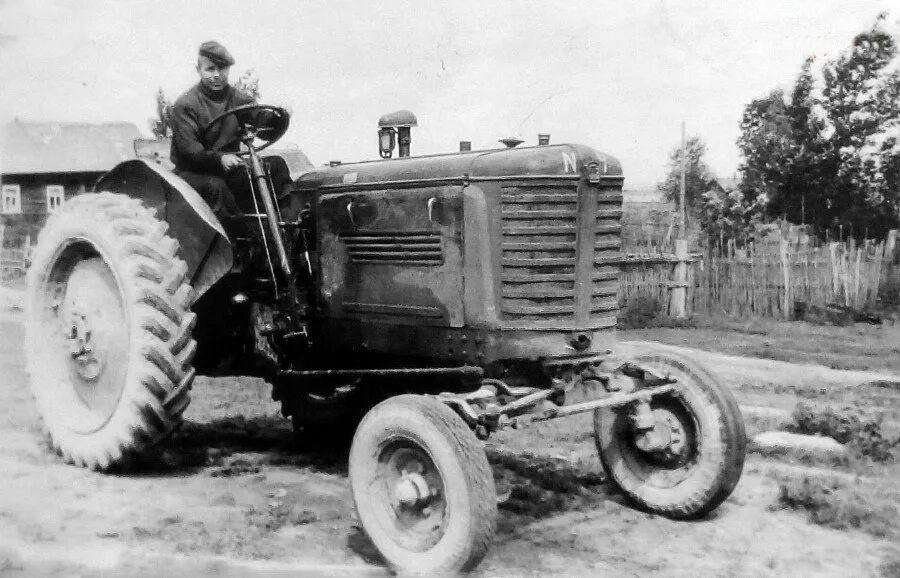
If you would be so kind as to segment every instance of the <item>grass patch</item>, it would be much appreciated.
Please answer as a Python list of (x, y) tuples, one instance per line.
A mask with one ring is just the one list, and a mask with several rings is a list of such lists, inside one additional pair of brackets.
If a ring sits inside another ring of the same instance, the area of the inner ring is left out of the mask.
[(885, 578), (900, 578), (900, 551), (893, 551), (884, 557), (879, 567), (879, 575)]
[(895, 482), (899, 477), (900, 438), (885, 433), (882, 426), (889, 426), (885, 419), (887, 414), (882, 408), (859, 404), (839, 406), (801, 401), (796, 406), (791, 416), (791, 422), (782, 429), (804, 434), (828, 436), (845, 445), (849, 451), (849, 457), (842, 462), (814, 464), (827, 467), (834, 471), (850, 471), (856, 477), (821, 474), (771, 474), (778, 484), (778, 496), (773, 509), (793, 509), (805, 512), (811, 523), (841, 530), (856, 529), (881, 538), (900, 539), (900, 489)]
[(796, 478), (782, 478), (779, 482), (779, 493), (775, 509), (794, 509), (806, 511), (810, 522), (828, 527), (842, 530), (857, 529), (881, 538), (900, 536), (900, 526), (898, 526), (898, 512), (896, 506), (888, 500), (878, 498), (878, 493), (864, 490), (859, 484), (846, 482), (835, 478), (827, 479), (806, 475)]
[(645, 308), (632, 316), (624, 310), (618, 327), (623, 330), (618, 337), (623, 340), (650, 340), (672, 345), (690, 347), (728, 354), (773, 359), (795, 363), (814, 363), (835, 369), (884, 371), (900, 373), (900, 356), (897, 351), (900, 340), (900, 325), (881, 325), (857, 324), (845, 327), (821, 326), (799, 321), (792, 322), (769, 319), (738, 320), (716, 315), (695, 314), (686, 326), (681, 328), (657, 322), (648, 314), (654, 308)]

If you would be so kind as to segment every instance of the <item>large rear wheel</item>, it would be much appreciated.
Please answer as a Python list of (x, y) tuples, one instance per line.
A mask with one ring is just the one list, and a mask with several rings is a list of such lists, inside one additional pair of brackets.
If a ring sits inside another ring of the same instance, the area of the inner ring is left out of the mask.
[(471, 570), (485, 555), (493, 539), (497, 514), (496, 495), (492, 473), (481, 444), (462, 419), (445, 405), (433, 398), (416, 395), (399, 395), (380, 403), (367, 414), (357, 429), (351, 449), (349, 466), (352, 491), (358, 515), (364, 529), (390, 566), (401, 573), (442, 575)]
[(177, 426), (190, 399), (189, 392), (195, 374), (190, 363), (197, 346), (190, 334), (196, 318), (190, 311), (192, 292), (186, 278), (187, 266), (177, 255), (178, 243), (166, 234), (167, 226), (137, 199), (108, 192), (76, 196), (51, 217), (40, 235), (29, 271), (25, 353), (31, 388), (46, 431), (54, 448), (69, 462), (100, 470), (122, 465), (126, 460), (160, 441)]
[(634, 364), (660, 377), (669, 377), (676, 380), (676, 392), (654, 397), (650, 404), (657, 440), (665, 440), (650, 449), (643, 443), (628, 411), (598, 408), (594, 414), (595, 439), (601, 462), (612, 481), (628, 496), (644, 509), (673, 518), (695, 518), (710, 512), (731, 494), (741, 476), (745, 455), (746, 440), (743, 419), (734, 397), (713, 375), (691, 360), (667, 353), (653, 353), (634, 358)]

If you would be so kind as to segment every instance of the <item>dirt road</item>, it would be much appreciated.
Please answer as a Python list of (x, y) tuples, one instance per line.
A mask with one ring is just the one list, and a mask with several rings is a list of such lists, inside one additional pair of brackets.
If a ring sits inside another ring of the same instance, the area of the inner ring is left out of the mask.
[[(0, 523), (0, 576), (159, 576), (223, 575), (228, 576), (351, 575), (386, 574), (354, 518), (346, 474), (346, 453), (309, 453), (297, 448), (264, 383), (254, 380), (198, 378), (186, 425), (161, 455), (126, 475), (103, 475), (65, 465), (49, 452), (40, 435), (38, 421), (28, 395), (20, 350), (22, 331), (17, 318), (9, 315), (0, 324)], [(509, 496), (501, 506), (498, 540), (477, 573), (484, 575), (578, 575), (655, 576), (874, 575), (889, 544), (862, 533), (831, 530), (808, 524), (799, 513), (769, 510), (777, 487), (764, 473), (773, 464), (751, 455), (736, 493), (709, 519), (693, 522), (674, 522), (630, 509), (603, 484), (585, 420), (574, 419), (546, 436), (547, 430), (536, 430), (525, 436), (506, 433), (490, 445), (489, 452), (501, 492)]]

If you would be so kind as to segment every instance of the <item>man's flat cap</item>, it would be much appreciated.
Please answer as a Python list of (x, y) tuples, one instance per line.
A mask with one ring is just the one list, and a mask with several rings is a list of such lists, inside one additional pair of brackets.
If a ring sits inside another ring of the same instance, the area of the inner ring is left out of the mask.
[(208, 41), (201, 44), (198, 55), (206, 57), (219, 66), (232, 66), (236, 62), (226, 48), (216, 41)]

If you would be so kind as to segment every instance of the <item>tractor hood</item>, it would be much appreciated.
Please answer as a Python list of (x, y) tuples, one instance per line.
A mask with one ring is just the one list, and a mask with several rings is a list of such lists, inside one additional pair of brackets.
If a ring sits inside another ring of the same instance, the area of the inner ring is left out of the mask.
[(329, 188), (351, 187), (395, 181), (413, 181), (478, 180), (519, 175), (538, 176), (587, 176), (588, 167), (596, 162), (602, 178), (621, 179), (622, 169), (617, 159), (582, 145), (560, 144), (553, 145), (412, 157), (343, 164), (311, 171), (300, 177), (295, 184), (302, 189), (310, 189), (325, 186)]

